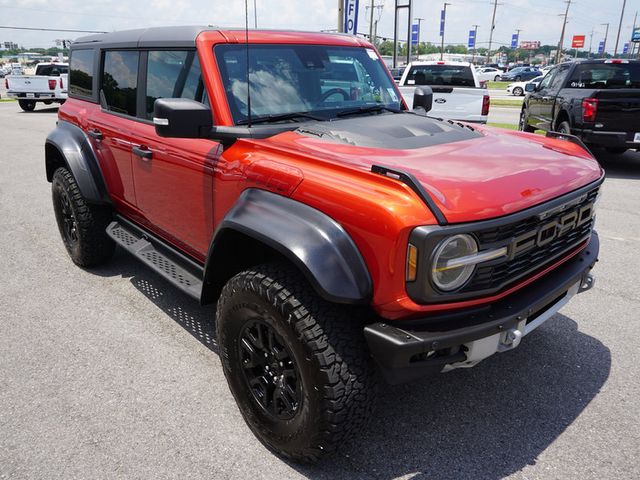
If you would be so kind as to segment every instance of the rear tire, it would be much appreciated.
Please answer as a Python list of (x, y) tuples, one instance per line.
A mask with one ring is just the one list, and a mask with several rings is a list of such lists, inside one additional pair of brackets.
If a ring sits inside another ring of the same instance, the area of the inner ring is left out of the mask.
[(515, 81), (518, 82), (522, 80), (521, 75), (520, 77), (519, 75), (515, 77)]
[(34, 110), (36, 105), (36, 102), (32, 100), (20, 100), (18, 101), (19, 105), (23, 111), (30, 112)]
[(497, 82), (500, 80), (500, 75), (497, 75), (494, 77), (494, 81)]
[(571, 127), (568, 121), (563, 121), (559, 123), (556, 129), (557, 133), (561, 133), (571, 135)]
[(373, 409), (376, 386), (376, 380), (363, 333), (363, 326), (354, 310), (326, 302), (317, 295), (299, 272), (285, 264), (268, 264), (239, 273), (225, 285), (217, 305), (217, 335), (224, 372), (230, 389), (247, 424), (260, 441), (277, 453), (297, 461), (310, 462), (336, 450), (352, 435), (362, 429)]
[(90, 204), (84, 199), (72, 174), (65, 168), (61, 167), (54, 172), (52, 183), (52, 196), (55, 215), (63, 242), (73, 262), (82, 267), (92, 267), (106, 263), (113, 255), (115, 248), (115, 243), (108, 236), (105, 231), (112, 218), (110, 208)]

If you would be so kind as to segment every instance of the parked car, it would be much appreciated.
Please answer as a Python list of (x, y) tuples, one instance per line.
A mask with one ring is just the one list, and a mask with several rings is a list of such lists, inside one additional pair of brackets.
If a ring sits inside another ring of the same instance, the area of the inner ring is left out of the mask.
[(476, 75), (479, 81), (483, 82), (492, 81), (499, 81), (500, 77), (504, 72), (502, 70), (492, 67), (482, 67), (477, 69), (476, 70)]
[(537, 68), (533, 67), (517, 67), (501, 75), (500, 81), (514, 81), (518, 82), (524, 80), (530, 80), (540, 75), (541, 73)]
[(508, 85), (506, 89), (508, 93), (517, 96), (525, 96), (525, 91), (526, 85), (529, 83), (536, 85), (540, 83), (544, 77), (544, 75), (539, 75), (541, 76), (536, 77), (529, 81), (519, 82), (515, 82)]
[(40, 63), (36, 65), (35, 75), (8, 76), (5, 80), (5, 84), (7, 91), (7, 97), (16, 98), (21, 108), (25, 111), (30, 111), (34, 110), (37, 102), (42, 102), (46, 104), (57, 103), (63, 103), (67, 97), (68, 63), (48, 62), (46, 63)]
[(538, 86), (527, 85), (526, 89), (529, 93), (523, 104), (520, 119), (520, 129), (525, 131), (544, 130), (576, 135), (589, 145), (605, 147), (611, 153), (622, 153), (628, 149), (640, 150), (640, 66), (640, 61), (615, 59), (613, 60), (592, 60), (563, 63), (552, 69)]
[[(342, 448), (350, 436), (358, 434), (373, 411), (378, 374), (391, 383), (408, 382), (432, 373), (470, 367), (496, 353), (513, 350), (573, 297), (594, 285), (590, 272), (598, 257), (598, 237), (593, 228), (595, 200), (605, 175), (596, 160), (577, 143), (427, 117), (434, 95), (418, 82), (410, 113), (375, 48), (362, 38), (331, 34), (185, 27), (181, 26), (108, 33), (80, 38), (71, 46), (69, 99), (59, 110), (57, 125), (45, 141), (44, 164), (61, 238), (72, 261), (85, 268), (108, 263), (117, 244), (197, 302), (216, 305), (216, 337), (222, 368), (230, 389), (249, 428), (270, 449), (296, 461), (311, 461)], [(500, 383), (522, 375), (511, 361), (500, 375)], [(431, 71), (451, 81), (454, 69), (445, 67)], [(549, 352), (539, 350), (541, 363)]]
[(434, 103), (430, 115), (445, 119), (482, 123), (486, 123), (490, 104), (489, 96), (486, 89), (482, 87), (472, 64), (464, 62), (433, 61), (413, 62), (408, 65), (399, 84), (401, 92), (410, 109), (413, 107), (412, 99), (417, 86), (429, 86), (432, 90)]

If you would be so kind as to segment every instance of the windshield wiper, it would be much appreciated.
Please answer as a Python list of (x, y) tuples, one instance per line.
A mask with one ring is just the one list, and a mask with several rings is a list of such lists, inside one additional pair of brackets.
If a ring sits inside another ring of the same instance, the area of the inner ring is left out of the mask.
[[(277, 114), (273, 114), (265, 116), (252, 117), (250, 121), (252, 125), (253, 124), (276, 122), (280, 121), (293, 120), (303, 118), (319, 121), (323, 121), (327, 119), (314, 115), (307, 112), (290, 112), (292, 113)], [(244, 119), (237, 121), (237, 125), (245, 125), (249, 123), (249, 119)]]
[(335, 117), (340, 117), (349, 115), (367, 113), (383, 111), (386, 111), (394, 113), (401, 113), (402, 110), (382, 105), (376, 104), (378, 105), (362, 106), (357, 108), (349, 109), (344, 110), (337, 113)]

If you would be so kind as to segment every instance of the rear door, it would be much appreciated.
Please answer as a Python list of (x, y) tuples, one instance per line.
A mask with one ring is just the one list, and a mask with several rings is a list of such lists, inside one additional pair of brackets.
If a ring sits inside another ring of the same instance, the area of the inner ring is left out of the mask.
[(197, 258), (203, 258), (207, 251), (213, 230), (213, 170), (222, 148), (219, 143), (205, 139), (180, 139), (159, 137), (152, 122), (154, 103), (158, 98), (187, 98), (210, 104), (203, 83), (199, 60), (196, 50), (149, 50), (141, 53), (141, 86), (138, 119), (134, 127), (135, 140), (131, 146), (137, 205), (148, 227)]
[(555, 74), (546, 90), (546, 93), (540, 107), (540, 116), (542, 128), (546, 130), (552, 130), (557, 127), (554, 120), (557, 113), (556, 105), (561, 105), (564, 99), (561, 92), (569, 72), (571, 68), (571, 64), (563, 64), (558, 66)]
[(554, 68), (548, 72), (534, 92), (530, 93), (527, 99), (528, 113), (528, 124), (532, 127), (538, 129), (542, 128), (543, 119), (542, 114), (544, 104), (547, 100), (549, 95), (549, 87), (557, 70)]
[[(131, 153), (133, 142), (131, 126), (136, 123), (139, 52), (134, 50), (108, 50), (102, 53), (102, 67), (99, 82), (99, 89), (101, 108), (87, 118), (87, 133), (92, 139), (97, 153), (101, 158), (101, 162), (111, 195), (117, 202), (126, 207), (136, 207), (136, 197), (132, 167), (132, 157)], [(80, 53), (75, 51), (72, 56), (72, 70), (74, 67), (74, 57)], [(92, 50), (85, 50), (92, 55)]]

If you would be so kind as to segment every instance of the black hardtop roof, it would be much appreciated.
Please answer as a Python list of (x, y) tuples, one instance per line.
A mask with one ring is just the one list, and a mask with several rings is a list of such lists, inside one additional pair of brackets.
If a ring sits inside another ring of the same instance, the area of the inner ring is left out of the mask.
[(102, 48), (109, 47), (160, 47), (164, 46), (195, 47), (195, 42), (196, 38), (202, 31), (209, 30), (219, 30), (219, 28), (212, 26), (173, 26), (169, 27), (155, 27), (140, 29), (126, 30), (100, 34), (95, 34), (81, 37), (72, 43), (72, 48), (85, 48), (89, 46), (98, 46)]

